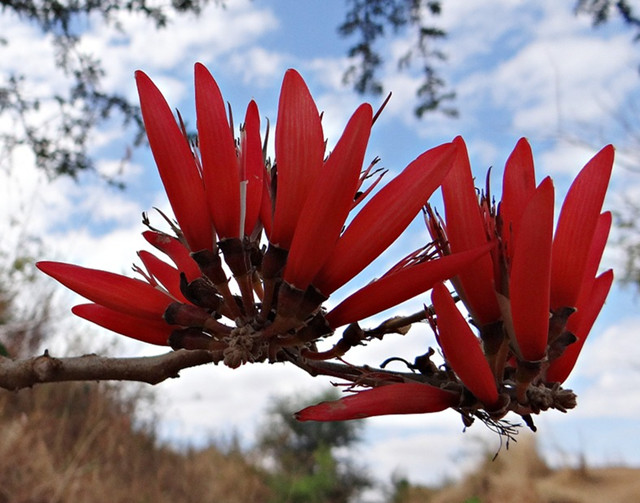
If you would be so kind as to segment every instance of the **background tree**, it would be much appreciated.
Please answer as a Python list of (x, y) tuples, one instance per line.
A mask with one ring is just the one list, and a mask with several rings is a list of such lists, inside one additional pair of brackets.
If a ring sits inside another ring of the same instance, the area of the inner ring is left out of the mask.
[[(109, 120), (120, 120), (124, 126), (132, 126), (132, 147), (143, 142), (143, 129), (138, 106), (119, 93), (105, 92), (102, 85), (105, 71), (99, 58), (81, 49), (81, 39), (91, 24), (104, 23), (121, 30), (116, 15), (121, 12), (141, 14), (158, 29), (166, 28), (173, 16), (200, 13), (209, 0), (173, 0), (165, 5), (144, 0), (1, 0), (2, 14), (13, 13), (23, 22), (35, 25), (45, 34), (51, 35), (56, 66), (69, 81), (68, 88), (49, 96), (34, 96), (25, 91), (26, 73), (12, 73), (3, 76), (0, 82), (0, 116), (16, 125), (11, 130), (0, 133), (0, 145), (6, 155), (15, 147), (26, 144), (33, 153), (37, 164), (51, 176), (68, 175), (76, 179), (80, 173), (92, 170), (94, 165), (88, 149), (93, 131)], [(359, 93), (381, 93), (383, 89), (378, 73), (383, 60), (376, 46), (380, 40), (407, 30), (415, 31), (415, 45), (398, 60), (398, 68), (407, 68), (413, 62), (419, 62), (425, 79), (417, 92), (419, 102), (415, 112), (420, 116), (429, 111), (440, 110), (449, 115), (455, 115), (455, 109), (445, 106), (455, 96), (437, 70), (436, 63), (445, 59), (444, 53), (432, 47), (432, 41), (445, 37), (445, 32), (429, 22), (441, 11), (441, 2), (432, 0), (346, 0), (347, 7), (344, 21), (337, 30), (344, 37), (357, 39), (349, 51), (350, 65), (343, 78)], [(44, 129), (37, 113), (45, 104), (54, 106), (58, 111)], [(12, 42), (0, 35), (0, 47)], [(224, 0), (211, 0), (216, 4), (224, 7)]]
[[(25, 23), (36, 25), (45, 34), (50, 35), (54, 50), (56, 67), (69, 79), (68, 88), (50, 96), (34, 96), (25, 91), (24, 86), (27, 75), (15, 73), (2, 76), (0, 82), (0, 118), (11, 120), (15, 127), (0, 134), (0, 145), (6, 154), (19, 145), (26, 145), (33, 152), (37, 165), (51, 176), (67, 175), (75, 178), (81, 173), (93, 169), (93, 162), (88, 152), (89, 141), (94, 130), (108, 120), (118, 119), (126, 126), (133, 125), (133, 145), (141, 144), (143, 137), (143, 127), (138, 106), (117, 93), (104, 92), (102, 82), (105, 72), (99, 58), (81, 49), (80, 43), (89, 23), (101, 22), (119, 28), (115, 14), (122, 12), (141, 14), (158, 29), (165, 28), (173, 15), (198, 14), (210, 0), (175, 0), (165, 3), (149, 2), (145, 0), (1, 0), (2, 14), (12, 13)], [(46, 104), (57, 108), (56, 118), (44, 129), (37, 113)], [(11, 42), (0, 35), (0, 47)], [(218, 4), (223, 0), (211, 0)]]
[[(44, 34), (51, 35), (56, 66), (68, 80), (68, 87), (50, 96), (35, 96), (25, 92), (26, 73), (13, 73), (0, 76), (0, 116), (15, 126), (0, 133), (0, 152), (5, 160), (13, 148), (24, 144), (33, 152), (37, 165), (51, 177), (65, 175), (77, 178), (80, 173), (93, 170), (94, 164), (89, 152), (89, 143), (95, 130), (108, 121), (118, 120), (132, 129), (131, 146), (140, 145), (144, 136), (138, 106), (122, 95), (104, 90), (102, 83), (106, 73), (99, 58), (81, 49), (81, 41), (89, 26), (104, 23), (119, 29), (116, 15), (123, 12), (141, 14), (158, 29), (167, 28), (172, 17), (187, 14), (198, 15), (209, 2), (224, 6), (224, 0), (176, 0), (163, 4), (139, 0), (0, 0), (3, 14), (12, 13), (25, 23), (37, 26)], [(384, 60), (381, 48), (395, 37), (405, 36), (413, 41), (396, 62), (399, 71), (418, 70), (422, 79), (416, 90), (416, 114), (421, 117), (428, 113), (437, 111), (449, 116), (456, 116), (458, 112), (454, 105), (455, 91), (451, 89), (441, 71), (448, 55), (442, 47), (448, 34), (436, 21), (444, 9), (443, 0), (345, 0), (345, 19), (337, 28), (339, 35), (353, 42), (348, 49), (349, 65), (343, 76), (344, 82), (360, 94), (380, 94), (385, 91), (381, 71)], [(576, 0), (575, 12), (590, 14), (596, 27), (617, 14), (637, 31), (635, 39), (640, 38), (640, 20), (627, 0)], [(47, 104), (57, 110), (55, 117), (49, 120), (47, 128), (43, 128), (37, 112)], [(0, 47), (12, 42), (0, 34)]]
[(613, 17), (619, 16), (628, 26), (636, 31), (634, 39), (636, 42), (640, 40), (640, 19), (633, 7), (628, 0), (578, 0), (576, 7), (576, 12), (590, 15), (592, 17), (593, 25), (597, 27), (607, 22)]
[(268, 412), (267, 420), (258, 437), (257, 447), (273, 467), (272, 476), (269, 483), (273, 492), (273, 502), (308, 503), (319, 503), (323, 502), (344, 503), (351, 501), (364, 489), (372, 485), (372, 481), (364, 472), (362, 468), (356, 466), (348, 459), (338, 454), (338, 450), (353, 447), (359, 440), (363, 425), (363, 421), (335, 422), (298, 422), (291, 412), (312, 402), (337, 399), (339, 394), (332, 390), (328, 393), (302, 400), (298, 398), (282, 398), (275, 400), (272, 407)]
[(428, 112), (439, 111), (449, 116), (457, 116), (457, 110), (450, 104), (455, 98), (455, 92), (448, 88), (446, 81), (439, 72), (438, 64), (446, 60), (446, 54), (433, 45), (438, 41), (446, 37), (446, 32), (440, 27), (433, 23), (433, 19), (440, 15), (442, 8), (442, 2), (438, 0), (346, 0), (348, 8), (344, 22), (337, 28), (342, 37), (356, 37), (356, 43), (350, 47), (348, 52), (351, 62), (344, 76), (345, 83), (351, 84), (358, 93), (381, 94), (384, 88), (379, 75), (383, 58), (376, 45), (392, 34), (397, 35), (402, 32), (410, 32), (413, 42), (409, 49), (397, 60), (398, 70), (408, 69), (413, 63), (421, 68), (422, 81), (416, 92), (418, 103), (415, 110), (417, 116), (421, 117)]

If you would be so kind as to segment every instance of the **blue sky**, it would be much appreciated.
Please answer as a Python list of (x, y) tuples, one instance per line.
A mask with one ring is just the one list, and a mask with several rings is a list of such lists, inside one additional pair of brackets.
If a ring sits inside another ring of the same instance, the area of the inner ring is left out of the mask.
[[(419, 83), (419, 73), (397, 74), (394, 59), (409, 42), (402, 36), (384, 43), (382, 78), (394, 96), (374, 129), (366, 158), (382, 157), (382, 165), (395, 173), (425, 150), (460, 134), (466, 139), (476, 175), (483, 180), (487, 168), (493, 165), (498, 181), (505, 161), (520, 136), (528, 136), (533, 148), (539, 181), (548, 174), (554, 177), (558, 198), (565, 193), (570, 179), (606, 143), (616, 144), (620, 158), (630, 156), (631, 143), (620, 127), (619, 116), (638, 123), (632, 112), (640, 99), (639, 54), (630, 34), (616, 22), (594, 32), (587, 18), (575, 18), (571, 2), (544, 1), (488, 0), (477, 2), (445, 2), (441, 24), (450, 34), (442, 47), (450, 57), (442, 72), (457, 93), (458, 120), (433, 115), (418, 121), (413, 114), (415, 86)], [(324, 114), (323, 125), (330, 144), (335, 142), (350, 114), (362, 100), (370, 100), (376, 109), (382, 98), (357, 96), (341, 84), (347, 42), (337, 37), (336, 28), (343, 17), (342, 2), (228, 0), (226, 10), (208, 7), (201, 18), (174, 19), (168, 29), (157, 34), (140, 17), (122, 16), (128, 37), (92, 22), (84, 44), (101, 57), (107, 70), (106, 87), (135, 98), (133, 71), (143, 69), (158, 84), (171, 104), (193, 123), (193, 63), (200, 60), (210, 68), (239, 121), (248, 100), (255, 97), (262, 116), (275, 120), (279, 88), (285, 69), (295, 67), (304, 77)], [(147, 248), (140, 236), (140, 214), (155, 206), (169, 210), (149, 153), (141, 148), (123, 174), (128, 190), (116, 191), (90, 176), (79, 185), (64, 179), (49, 183), (35, 170), (29, 153), (18, 149), (10, 161), (21, 169), (0, 173), (0, 210), (40, 237), (47, 257), (127, 273), (138, 249)], [(637, 435), (640, 406), (640, 361), (638, 298), (616, 286), (568, 384), (578, 392), (579, 408), (565, 415), (553, 412), (536, 419), (540, 431), (536, 436), (549, 460), (556, 463), (574, 461), (583, 454), (590, 463), (623, 462), (640, 465)], [(163, 435), (185, 442), (196, 442), (236, 432), (249, 443), (271, 397), (293, 393), (312, 394), (329, 386), (327, 380), (309, 378), (296, 369), (262, 365), (232, 371), (212, 366), (183, 372), (183, 378), (157, 386)], [(460, 474), (481, 452), (477, 439), (496, 450), (498, 442), (478, 424), (463, 434), (461, 421), (453, 412), (430, 416), (384, 417), (367, 421), (366, 440), (358, 449), (358, 458), (386, 481), (395, 469), (417, 482), (433, 482)], [(65, 83), (51, 68), (47, 43), (35, 29), (0, 16), (0, 31), (12, 41), (0, 62), (1, 70), (18, 69), (29, 60), (29, 84), (35, 90), (55, 89)], [(73, 318), (66, 310), (79, 299), (58, 290), (60, 333), (81, 333), (85, 342), (117, 355), (150, 354), (157, 350), (125, 341), (105, 349), (115, 338)], [(391, 353), (410, 359), (435, 343), (427, 329), (418, 327), (405, 337), (393, 336), (354, 355), (354, 362), (378, 363)], [(101, 130), (93, 146), (101, 172), (113, 173), (125, 148), (120, 127)], [(428, 239), (423, 225), (416, 220), (409, 233), (366, 273), (371, 277)], [(606, 208), (618, 209), (623, 196), (636, 197), (640, 187), (639, 176), (617, 165)], [(621, 260), (619, 251), (610, 246), (603, 265), (617, 268)], [(20, 234), (15, 228), (4, 230), (4, 248), (9, 250)], [(50, 347), (65, 348), (65, 337), (56, 337)], [(400, 311), (411, 312), (411, 302)]]

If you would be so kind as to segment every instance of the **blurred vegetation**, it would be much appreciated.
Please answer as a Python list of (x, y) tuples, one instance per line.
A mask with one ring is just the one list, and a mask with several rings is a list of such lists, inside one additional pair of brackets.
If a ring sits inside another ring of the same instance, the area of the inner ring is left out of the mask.
[(329, 422), (298, 422), (291, 413), (311, 403), (338, 399), (338, 392), (333, 391), (315, 397), (297, 398), (286, 397), (274, 400), (266, 421), (259, 433), (256, 448), (268, 465), (272, 467), (270, 471), (269, 484), (273, 492), (271, 503), (320, 503), (324, 502), (345, 503), (352, 501), (364, 490), (372, 486), (373, 482), (366, 473), (365, 467), (358, 467), (347, 457), (338, 453), (353, 447), (359, 440), (363, 425), (363, 421)]
[(13, 394), (5, 391), (0, 394), (0, 502), (156, 502), (267, 502), (269, 493), (265, 474), (251, 463), (246, 454), (238, 450), (225, 450), (214, 447), (181, 451), (158, 443), (151, 424), (137, 424), (135, 410), (146, 405), (146, 399), (135, 393), (126, 395), (119, 386), (93, 383), (65, 383), (41, 386)]

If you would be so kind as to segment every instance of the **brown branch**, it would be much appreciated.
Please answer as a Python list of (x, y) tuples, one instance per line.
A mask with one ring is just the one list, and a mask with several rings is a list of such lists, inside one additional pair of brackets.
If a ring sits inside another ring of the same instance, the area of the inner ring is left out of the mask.
[(0, 357), (0, 389), (17, 390), (39, 383), (69, 381), (93, 381), (114, 380), (143, 382), (154, 385), (167, 379), (179, 377), (179, 370), (209, 363), (217, 363), (222, 360), (222, 353), (203, 350), (179, 350), (156, 356), (127, 358), (104, 357), (93, 354), (76, 357), (55, 358), (46, 351), (42, 356), (19, 360)]

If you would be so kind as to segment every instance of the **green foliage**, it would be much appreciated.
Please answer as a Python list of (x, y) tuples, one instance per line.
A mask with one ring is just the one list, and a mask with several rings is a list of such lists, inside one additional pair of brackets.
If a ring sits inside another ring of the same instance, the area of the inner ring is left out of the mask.
[(274, 465), (269, 482), (272, 492), (271, 503), (294, 503), (349, 502), (363, 490), (371, 485), (370, 479), (349, 461), (338, 456), (336, 452), (337, 448), (350, 447), (358, 441), (363, 422), (298, 422), (291, 413), (311, 402), (336, 399), (336, 392), (319, 396), (303, 401), (287, 398), (276, 400), (268, 415), (268, 419), (259, 436), (257, 449)]

